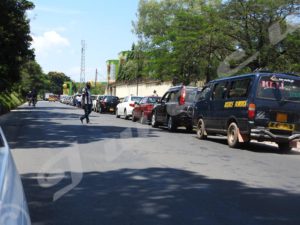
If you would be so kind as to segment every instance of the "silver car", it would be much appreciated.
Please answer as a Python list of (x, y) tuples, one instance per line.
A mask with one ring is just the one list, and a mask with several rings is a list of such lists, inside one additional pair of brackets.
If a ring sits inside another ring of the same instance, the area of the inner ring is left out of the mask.
[(8, 145), (1, 127), (0, 128), (0, 225), (30, 225), (31, 223), (26, 200), (23, 189), (22, 183), (19, 175), (17, 170)]

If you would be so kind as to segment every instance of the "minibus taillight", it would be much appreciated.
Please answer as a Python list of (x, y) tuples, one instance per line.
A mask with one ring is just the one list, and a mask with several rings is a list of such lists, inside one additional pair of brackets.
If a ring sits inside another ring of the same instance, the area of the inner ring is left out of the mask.
[(186, 93), (186, 89), (184, 86), (181, 91), (181, 93), (179, 101), (179, 105), (184, 105), (185, 103)]
[(248, 107), (248, 118), (250, 119), (254, 119), (255, 117), (256, 105), (252, 103), (250, 103)]

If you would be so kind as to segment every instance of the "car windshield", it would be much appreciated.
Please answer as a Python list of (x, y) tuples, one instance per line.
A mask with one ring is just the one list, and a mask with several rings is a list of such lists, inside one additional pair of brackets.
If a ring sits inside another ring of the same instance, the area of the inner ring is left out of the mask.
[(265, 76), (261, 78), (259, 84), (257, 92), (257, 97), (262, 98), (276, 100), (295, 101), (300, 102), (300, 79), (290, 78), (286, 78), (281, 76), (277, 76), (271, 75), (273, 76)]

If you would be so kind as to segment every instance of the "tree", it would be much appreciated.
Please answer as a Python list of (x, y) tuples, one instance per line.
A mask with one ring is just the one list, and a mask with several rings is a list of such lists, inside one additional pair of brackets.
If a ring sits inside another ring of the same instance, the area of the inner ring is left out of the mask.
[(39, 64), (35, 61), (28, 61), (28, 62), (24, 64), (21, 68), (21, 80), (19, 84), (19, 92), (23, 95), (21, 96), (26, 96), (27, 93), (33, 89), (37, 90), (39, 94), (43, 95), (43, 94), (48, 87), (49, 87), (50, 83), (46, 76), (43, 72)]
[(27, 10), (33, 9), (34, 5), (32, 2), (25, 0), (0, 0), (0, 17), (1, 15), (0, 25), (0, 91), (8, 90), (12, 87), (14, 83), (20, 80), (20, 72), (21, 66), (29, 60), (34, 60), (34, 54), (32, 49), (30, 49), (30, 43), (32, 40), (30, 33), (29, 19), (27, 19), (26, 14)]
[(50, 85), (48, 89), (51, 92), (55, 94), (59, 94), (59, 95), (63, 93), (63, 86), (64, 82), (69, 81), (71, 81), (71, 79), (63, 73), (59, 72), (49, 72), (47, 75), (47, 77), (50, 81)]
[(135, 31), (140, 38), (146, 58), (144, 69), (151, 76), (163, 80), (173, 80), (174, 85), (177, 82), (186, 84), (201, 79), (206, 79), (207, 81), (216, 76), (218, 61), (222, 60), (232, 45), (223, 34), (221, 31), (223, 21), (219, 13), (221, 5), (221, 1), (189, 0), (168, 0), (162, 1), (148, 0), (141, 0), (139, 7), (138, 20), (135, 24)]
[[(236, 57), (229, 57), (229, 63), (232, 68), (242, 63), (246, 64), (241, 67), (249, 71), (253, 71), (260, 68), (278, 68), (274, 63), (281, 54), (275, 53), (283, 46), (286, 35), (281, 35), (288, 30), (289, 25), (286, 20), (288, 16), (298, 11), (299, 11), (299, 1), (291, 0), (279, 0), (275, 1), (271, 0), (231, 0), (224, 3), (223, 17), (227, 22), (224, 27), (223, 31), (225, 35), (231, 38), (236, 47)], [(237, 70), (233, 72), (239, 72)]]

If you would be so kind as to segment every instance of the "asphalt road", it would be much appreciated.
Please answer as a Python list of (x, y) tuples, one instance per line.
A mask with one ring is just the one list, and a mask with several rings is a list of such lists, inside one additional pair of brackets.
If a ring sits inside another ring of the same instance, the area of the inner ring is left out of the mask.
[(195, 133), (188, 133), (183, 129), (171, 134), (164, 128), (155, 129), (149, 126), (122, 119), (117, 119), (114, 115), (91, 113), (91, 124), (81, 124), (79, 117), (83, 112), (79, 109), (58, 103), (38, 102), (37, 107), (32, 108), (25, 105), (10, 113), (0, 117), (0, 123), (8, 139), (18, 169), (21, 174), (33, 225), (91, 225), (203, 225), (233, 225), (237, 224), (258, 225), (263, 224), (300, 225), (300, 153), (296, 151), (286, 154), (279, 154), (275, 147), (253, 142), (245, 149), (229, 149), (223, 137), (212, 137), (204, 141), (197, 140)]

